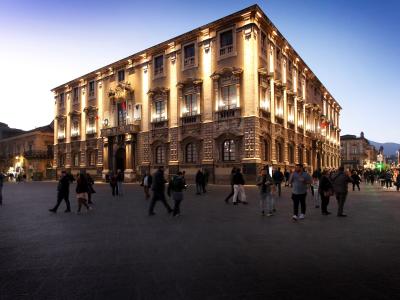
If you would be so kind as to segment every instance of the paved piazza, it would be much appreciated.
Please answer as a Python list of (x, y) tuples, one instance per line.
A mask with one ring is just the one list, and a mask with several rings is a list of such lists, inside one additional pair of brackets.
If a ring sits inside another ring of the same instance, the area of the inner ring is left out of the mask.
[[(164, 208), (158, 202), (155, 217), (147, 217), (148, 202), (144, 199), (140, 185), (125, 185), (126, 197), (111, 199), (109, 185), (96, 184), (95, 207), (93, 211), (80, 215), (64, 213), (64, 203), (56, 215), (46, 211), (55, 204), (56, 183), (44, 183), (6, 184), (4, 188), (4, 206), (0, 207), (0, 300), (17, 299), (400, 299), (400, 193), (382, 191), (375, 187), (362, 186), (362, 192), (351, 192), (346, 207), (349, 218), (338, 218), (334, 215), (323, 217), (309, 202), (307, 219), (294, 224), (291, 220), (291, 205), (288, 188), (284, 190), (284, 195), (277, 205), (277, 215), (270, 218), (259, 216), (257, 190), (253, 187), (245, 187), (251, 205), (245, 206), (226, 205), (222, 198), (229, 190), (229, 186), (211, 186), (208, 195), (195, 196), (191, 186), (181, 207), (183, 214), (179, 219), (168, 216)], [(336, 208), (335, 202), (330, 208), (333, 213)], [(74, 211), (77, 202), (72, 201)]]

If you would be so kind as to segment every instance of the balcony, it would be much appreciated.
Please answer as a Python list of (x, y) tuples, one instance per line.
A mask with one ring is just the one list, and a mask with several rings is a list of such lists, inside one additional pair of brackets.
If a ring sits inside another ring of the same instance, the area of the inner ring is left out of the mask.
[(195, 57), (193, 56), (191, 57), (185, 58), (184, 61), (184, 66), (185, 68), (194, 66), (195, 64)]
[(181, 120), (181, 125), (193, 124), (200, 123), (201, 121), (201, 115), (196, 112), (191, 112), (193, 113), (187, 113), (182, 115)]
[(24, 152), (23, 156), (28, 159), (48, 159), (53, 158), (53, 153), (52, 151), (42, 150), (30, 150)]
[(215, 113), (215, 119), (219, 121), (222, 120), (230, 119), (235, 118), (240, 118), (241, 116), (241, 110), (235, 106), (225, 106), (227, 107), (220, 108), (220, 110), (216, 112)]
[(233, 51), (233, 45), (227, 45), (229, 46), (221, 47), (220, 50), (220, 56), (225, 56), (231, 54)]
[(262, 108), (260, 108), (259, 112), (259, 116), (262, 118), (269, 120), (270, 120), (271, 116), (271, 114), (269, 110)]
[(125, 124), (127, 125), (122, 125), (120, 126), (101, 129), (101, 136), (104, 137), (115, 136), (130, 133), (136, 133), (140, 131), (139, 125), (135, 124)]
[(155, 117), (157, 118), (153, 118), (152, 123), (151, 121), (152, 130), (166, 128), (168, 127), (168, 119), (167, 119), (164, 117)]

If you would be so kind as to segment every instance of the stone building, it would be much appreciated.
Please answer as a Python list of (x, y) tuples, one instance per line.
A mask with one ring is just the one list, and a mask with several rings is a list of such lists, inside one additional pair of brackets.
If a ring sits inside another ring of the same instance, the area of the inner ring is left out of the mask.
[(52, 124), (27, 131), (18, 130), (14, 129), (11, 133), (0, 139), (0, 171), (16, 175), (21, 174), (25, 174), (28, 180), (32, 179), (36, 180), (46, 178), (51, 178), (53, 171), (52, 167), (53, 159), (53, 153), (54, 131), (53, 122)]
[(341, 146), (341, 164), (346, 168), (352, 169), (375, 168), (375, 163), (377, 162), (377, 158), (378, 152), (374, 146), (370, 144), (368, 140), (364, 137), (364, 133), (362, 131), (359, 138), (355, 135), (345, 135), (341, 136), (340, 144)]
[(208, 169), (211, 181), (227, 182), (232, 166), (240, 166), (248, 180), (254, 180), (257, 170), (264, 164), (285, 167), (300, 162), (312, 169), (319, 167), (337, 167), (339, 163), (339, 116), (341, 107), (310, 69), (258, 6), (254, 5), (235, 13), (115, 62), (54, 88), (55, 104), (54, 166), (58, 172), (65, 168), (73, 172), (83, 170), (99, 177), (117, 169), (124, 169), (126, 181), (133, 180), (147, 170), (153, 171), (159, 165), (165, 166), (167, 173), (173, 174), (179, 169), (186, 171), (187, 177), (190, 181), (198, 168)]

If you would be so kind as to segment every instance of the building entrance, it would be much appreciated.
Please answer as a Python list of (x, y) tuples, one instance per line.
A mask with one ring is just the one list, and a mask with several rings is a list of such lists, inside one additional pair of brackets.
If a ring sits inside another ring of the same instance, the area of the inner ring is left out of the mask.
[(116, 151), (115, 158), (116, 166), (115, 171), (120, 170), (123, 172), (124, 171), (126, 167), (125, 163), (126, 159), (126, 152), (124, 148), (120, 148)]

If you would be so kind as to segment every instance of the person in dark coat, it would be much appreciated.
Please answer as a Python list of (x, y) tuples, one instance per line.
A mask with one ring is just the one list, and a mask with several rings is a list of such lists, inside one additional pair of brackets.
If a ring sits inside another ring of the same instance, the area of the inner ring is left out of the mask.
[(241, 203), (244, 204), (248, 204), (248, 202), (246, 200), (246, 195), (244, 190), (244, 186), (245, 182), (242, 174), (240, 168), (237, 168), (235, 173), (233, 176), (233, 183), (234, 191), (233, 200), (233, 204), (236, 205), (238, 204), (238, 197), (240, 197)]
[(115, 174), (111, 173), (110, 176), (110, 184), (112, 191), (112, 196), (118, 196), (118, 192), (117, 177)]
[(165, 185), (166, 181), (164, 177), (164, 167), (160, 166), (153, 176), (152, 188), (153, 194), (149, 209), (149, 216), (151, 216), (155, 215), (154, 211), (155, 205), (157, 201), (161, 201), (167, 209), (168, 213), (172, 213), (172, 209), (169, 205), (166, 200), (165, 193)]
[(274, 172), (272, 177), (277, 188), (279, 198), (280, 196), (281, 198), (281, 186), (282, 182), (284, 179), (284, 177), (279, 167), (278, 168), (275, 172)]
[(348, 192), (348, 183), (352, 182), (353, 180), (352, 179), (344, 169), (344, 167), (340, 166), (338, 172), (332, 176), (332, 181), (333, 187), (336, 197), (338, 204), (338, 211), (337, 216), (340, 217), (345, 217), (347, 216), (343, 211)]
[(209, 177), (209, 173), (207, 169), (205, 167), (203, 170), (203, 183), (202, 187), (203, 193), (206, 193), (206, 189), (208, 184)]
[(77, 213), (80, 214), (82, 205), (85, 206), (87, 210), (91, 209), (87, 203), (89, 189), (89, 185), (85, 174), (80, 173), (82, 174), (78, 174), (77, 179), (76, 191), (78, 204), (78, 209)]
[(204, 192), (203, 188), (204, 186), (204, 175), (202, 171), (200, 170), (198, 170), (195, 180), (196, 184), (196, 194), (199, 195), (203, 192), (202, 191)]
[[(234, 193), (233, 175), (234, 176), (236, 172), (236, 167), (233, 167), (231, 171), (230, 178), (231, 191), (229, 195), (225, 198), (225, 203), (227, 203), (228, 204), (231, 197), (233, 197)], [(239, 200), (240, 202), (240, 199)]]
[(319, 185), (319, 191), (321, 198), (321, 211), (322, 215), (327, 215), (331, 214), (327, 209), (327, 208), (329, 204), (330, 196), (333, 196), (333, 186), (330, 179), (328, 175), (329, 175), (327, 170), (324, 170), (321, 177)]
[(171, 196), (174, 201), (173, 216), (179, 216), (180, 214), (180, 207), (181, 203), (183, 200), (183, 191), (185, 188), (186, 184), (185, 179), (182, 172), (180, 171), (176, 174), (178, 175), (173, 176), (168, 185), (168, 195), (170, 198)]
[(359, 175), (358, 175), (356, 171), (353, 171), (352, 176), (351, 174), (352, 181), (353, 179), (352, 185), (353, 183), (353, 191), (355, 190), (355, 186), (357, 186), (359, 192), (360, 190), (360, 185), (359, 185), (361, 181), (361, 179)]
[(57, 190), (57, 202), (54, 208), (48, 210), (51, 212), (56, 213), (59, 206), (64, 199), (66, 203), (66, 208), (65, 212), (67, 213), (71, 212), (71, 210), (69, 198), (69, 188), (70, 184), (72, 181), (71, 176), (66, 173), (66, 171), (62, 171), (61, 176), (58, 183)]
[(118, 192), (117, 193), (118, 196), (123, 196), (123, 186), (124, 176), (124, 172), (122, 170), (118, 170), (117, 173), (117, 179), (116, 177), (117, 183), (117, 188)]
[(87, 173), (86, 176), (87, 181), (88, 185), (88, 204), (93, 204), (92, 199), (92, 194), (96, 193), (95, 192), (94, 187), (93, 189), (94, 181), (89, 173)]

